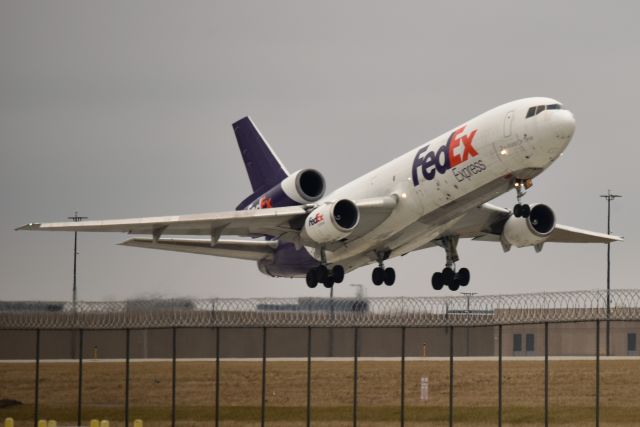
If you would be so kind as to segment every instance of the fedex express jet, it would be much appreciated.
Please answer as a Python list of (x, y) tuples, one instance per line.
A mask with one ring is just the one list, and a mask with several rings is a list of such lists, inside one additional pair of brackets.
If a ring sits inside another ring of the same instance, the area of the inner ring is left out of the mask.
[[(457, 244), (461, 238), (500, 243), (504, 251), (530, 246), (539, 252), (545, 243), (606, 243), (623, 240), (619, 237), (557, 224), (553, 210), (545, 204), (525, 204), (523, 199), (533, 180), (561, 156), (575, 132), (574, 115), (553, 98), (536, 97), (518, 100), (499, 106), (471, 119), (330, 193), (325, 195), (325, 179), (316, 169), (303, 169), (290, 174), (249, 117), (239, 120), (233, 126), (253, 191), (231, 212), (78, 222), (30, 223), (18, 229), (23, 230), (118, 232), (149, 236), (132, 238), (122, 245), (235, 258), (256, 261), (261, 272), (274, 277), (305, 277), (307, 285), (312, 288), (321, 283), (328, 288), (343, 281), (345, 273), (373, 263), (372, 283), (392, 286), (396, 280), (395, 269), (385, 266), (385, 261), (411, 252), (433, 247), (443, 248), (445, 255), (444, 270), (433, 273), (430, 283), (437, 291), (445, 286), (454, 291), (470, 283), (470, 271), (458, 265)], [(511, 210), (491, 205), (489, 201), (511, 189), (515, 190), (517, 202)]]

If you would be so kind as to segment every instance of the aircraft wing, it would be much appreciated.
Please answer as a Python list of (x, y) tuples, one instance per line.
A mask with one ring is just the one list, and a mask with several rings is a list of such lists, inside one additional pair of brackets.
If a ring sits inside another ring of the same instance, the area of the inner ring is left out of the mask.
[(150, 238), (133, 238), (120, 244), (126, 246), (173, 251), (178, 252), (216, 256), (258, 261), (272, 256), (279, 243), (274, 240), (260, 240), (220, 239), (212, 248), (210, 239), (160, 239), (156, 242)]
[(158, 240), (161, 235), (210, 235), (216, 242), (220, 235), (250, 236), (251, 237), (267, 235), (277, 237), (285, 233), (293, 231), (298, 233), (307, 214), (308, 207), (300, 206), (226, 212), (157, 217), (149, 217), (126, 219), (75, 222), (31, 223), (18, 228), (20, 230), (71, 231), (86, 232), (122, 232), (132, 234), (146, 234), (154, 236), (154, 240)]
[[(449, 233), (450, 234), (481, 241), (500, 241), (500, 235), (505, 222), (511, 214), (509, 210), (486, 203), (466, 214), (452, 228)], [(567, 243), (609, 243), (617, 241), (623, 241), (623, 237), (590, 231), (560, 224), (556, 224), (555, 228), (546, 242)]]
[[(169, 235), (190, 236), (210, 236), (209, 247), (214, 246), (222, 235), (253, 237), (272, 236), (285, 241), (298, 242), (307, 215), (318, 204), (308, 204), (299, 206), (283, 207), (225, 212), (171, 216), (75, 222), (30, 223), (16, 229), (18, 230), (68, 231), (87, 232), (119, 232), (154, 236), (150, 243), (157, 245), (161, 243), (160, 237)], [(396, 197), (383, 197), (354, 201), (360, 210), (361, 221), (348, 240), (352, 240), (370, 231), (386, 219), (391, 213), (397, 202)], [(185, 248), (187, 243), (174, 240), (170, 243), (163, 241), (165, 246)], [(127, 246), (143, 246), (149, 243), (139, 239), (130, 240)]]

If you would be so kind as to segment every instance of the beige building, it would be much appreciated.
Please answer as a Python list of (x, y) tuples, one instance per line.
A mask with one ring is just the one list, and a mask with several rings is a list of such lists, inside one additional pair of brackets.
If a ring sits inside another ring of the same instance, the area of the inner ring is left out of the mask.
[[(594, 356), (596, 343), (595, 322), (549, 324), (549, 354), (553, 356)], [(544, 324), (503, 326), (503, 356), (544, 356)], [(454, 331), (454, 356), (493, 356), (498, 354), (498, 327), (480, 327), (466, 328), (456, 327)], [(405, 350), (408, 357), (434, 356), (441, 357), (449, 355), (449, 328), (407, 328)], [(359, 355), (365, 357), (396, 357), (401, 355), (401, 333), (399, 328), (359, 328), (358, 333)], [(354, 350), (354, 328), (312, 328), (312, 356), (317, 357), (352, 357)], [(223, 328), (220, 337), (220, 357), (262, 357), (262, 328)], [(83, 358), (125, 358), (126, 332), (121, 330), (89, 330), (83, 332)], [(131, 330), (130, 354), (132, 358), (169, 358), (172, 354), (172, 329)], [(307, 357), (307, 328), (268, 328), (267, 333), (267, 357)], [(177, 329), (177, 358), (209, 358), (215, 356), (216, 330), (208, 328)], [(52, 331), (42, 330), (41, 335), (41, 357), (45, 359), (63, 359), (76, 358), (78, 354), (79, 335), (78, 331)], [(35, 331), (18, 331), (0, 330), (0, 359), (32, 359), (35, 354)], [(611, 322), (611, 356), (638, 356), (637, 336), (640, 331), (640, 322)], [(605, 354), (605, 322), (600, 322), (600, 353)]]

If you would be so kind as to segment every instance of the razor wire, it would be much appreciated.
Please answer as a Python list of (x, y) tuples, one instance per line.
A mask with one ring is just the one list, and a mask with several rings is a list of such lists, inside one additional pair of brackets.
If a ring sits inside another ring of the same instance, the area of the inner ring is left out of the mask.
[(629, 321), (640, 320), (640, 290), (613, 290), (609, 292), (610, 309), (607, 314), (607, 292), (603, 290), (558, 292), (503, 295), (436, 297), (351, 298), (317, 298), (311, 297), (291, 298), (223, 299), (161, 299), (108, 302), (76, 302), (0, 301), (0, 329), (141, 329), (183, 327), (416, 327), (483, 326), (553, 322), (574, 322), (604, 320)]

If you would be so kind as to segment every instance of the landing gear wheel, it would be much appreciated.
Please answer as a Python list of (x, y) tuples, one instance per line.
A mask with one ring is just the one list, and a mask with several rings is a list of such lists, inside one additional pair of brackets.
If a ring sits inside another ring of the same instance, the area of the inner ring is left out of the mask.
[(322, 265), (320, 265), (315, 269), (317, 282), (321, 282), (324, 283), (327, 279), (329, 276), (329, 272), (326, 266)]
[(438, 291), (442, 289), (444, 285), (444, 281), (443, 276), (441, 272), (435, 272), (432, 276), (431, 280), (433, 289)]
[(377, 286), (381, 285), (384, 281), (385, 272), (383, 268), (379, 267), (375, 267), (372, 273), (372, 280), (373, 284)]
[(314, 288), (316, 287), (318, 283), (316, 269), (310, 269), (307, 273), (306, 278), (306, 282), (308, 287), (310, 288)]
[(460, 287), (460, 283), (458, 279), (454, 278), (449, 284), (448, 282), (448, 286), (451, 291), (457, 291)]
[(468, 269), (466, 268), (462, 268), (456, 273), (456, 277), (455, 279), (459, 281), (460, 286), (464, 287), (468, 285), (470, 281), (470, 273)]
[(449, 267), (445, 267), (442, 272), (443, 279), (443, 283), (448, 286), (450, 287), (453, 282), (455, 276), (455, 272)]
[(335, 283), (342, 283), (344, 278), (344, 273), (345, 275), (344, 268), (340, 265), (336, 265), (332, 268), (332, 272), (331, 275), (333, 278)]
[(329, 276), (323, 283), (325, 288), (332, 288), (335, 282), (333, 277)]
[(518, 204), (516, 204), (513, 209), (513, 213), (514, 217), (518, 218), (522, 216), (522, 205)]
[(395, 282), (396, 277), (395, 270), (392, 268), (386, 268), (384, 271), (383, 280), (386, 286), (392, 286)]
[(524, 218), (528, 218), (530, 214), (531, 210), (529, 205), (528, 204), (524, 204), (521, 208), (521, 216)]

